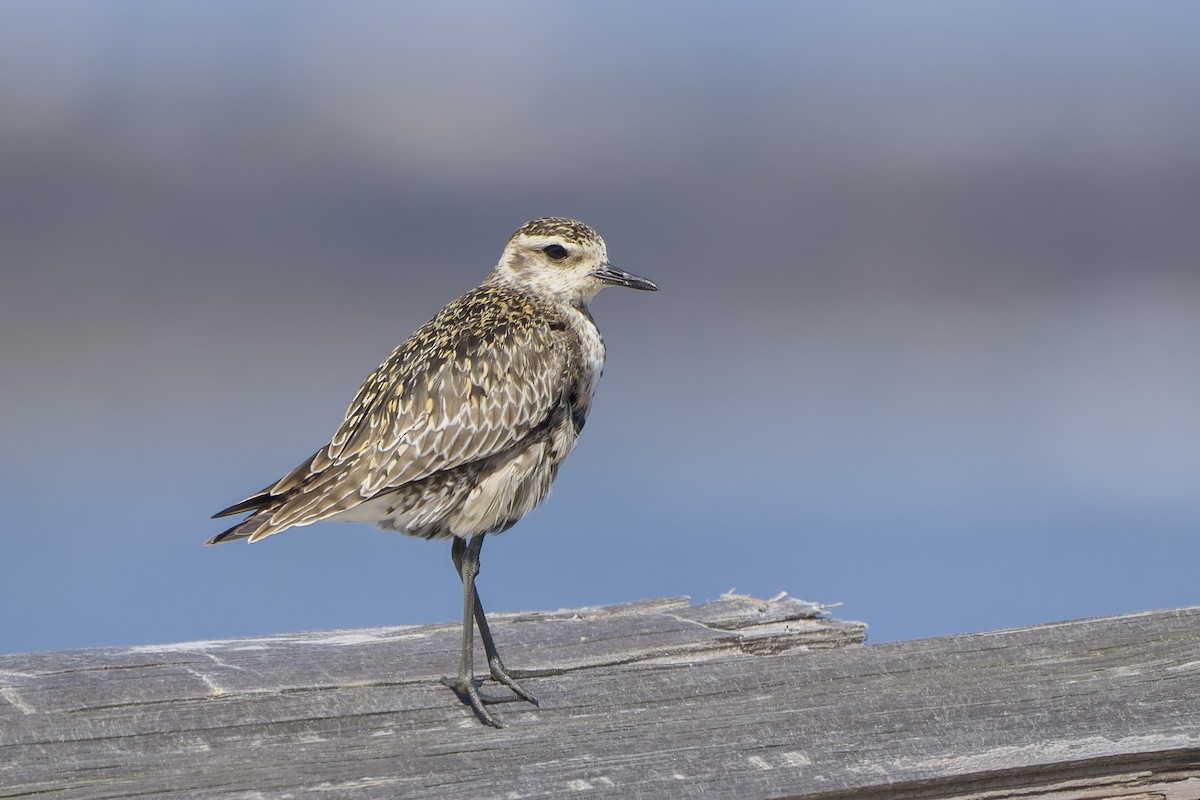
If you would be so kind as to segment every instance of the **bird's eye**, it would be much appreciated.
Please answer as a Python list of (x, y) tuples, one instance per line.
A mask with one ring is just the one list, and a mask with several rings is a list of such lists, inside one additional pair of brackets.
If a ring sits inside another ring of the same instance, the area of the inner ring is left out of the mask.
[(555, 261), (560, 261), (564, 259), (568, 256), (568, 252), (566, 248), (559, 244), (549, 244), (542, 249), (545, 254), (551, 259)]

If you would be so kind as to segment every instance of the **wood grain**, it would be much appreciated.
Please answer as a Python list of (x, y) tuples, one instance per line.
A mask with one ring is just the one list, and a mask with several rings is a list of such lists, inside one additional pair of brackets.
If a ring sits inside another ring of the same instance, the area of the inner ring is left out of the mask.
[(305, 633), (249, 639), (0, 656), (0, 797), (97, 798), (140, 797), (189, 798), (679, 797), (1052, 798), (1134, 797), (1200, 800), (1200, 607), (864, 647), (864, 625), (831, 619), (817, 606), (786, 597), (772, 602), (729, 596), (699, 606), (675, 599), (549, 613), (493, 614), (495, 633), (510, 666), (518, 667), (543, 704), (507, 703), (498, 708), (510, 727), (500, 731), (481, 726), (437, 679), (454, 670), (458, 624)]

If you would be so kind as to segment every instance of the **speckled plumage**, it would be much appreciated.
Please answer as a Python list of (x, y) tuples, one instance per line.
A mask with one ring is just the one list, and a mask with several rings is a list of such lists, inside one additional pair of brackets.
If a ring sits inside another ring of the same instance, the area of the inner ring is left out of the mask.
[(562, 237), (578, 243), (587, 243), (604, 247), (603, 241), (596, 231), (589, 226), (577, 220), (557, 217), (544, 217), (532, 220), (524, 224), (513, 233), (509, 241), (522, 236), (555, 237)]
[[(579, 397), (579, 390), (590, 382), (580, 334), (562, 320), (563, 314), (541, 299), (507, 287), (482, 286), (455, 300), (396, 349), (362, 384), (331, 442), (275, 484), (233, 508), (256, 511), (229, 535), (254, 541), (291, 527), (333, 517), (374, 522), (411, 534), (431, 538), (492, 532), (508, 527), (519, 518), (490, 520), (478, 530), (459, 524), (454, 513), (478, 480), (511, 461), (518, 451), (543, 443), (555, 433), (574, 442), (562, 429), (564, 404), (577, 397), (573, 425), (582, 426), (591, 397)], [(396, 512), (423, 511), (408, 528), (393, 523)], [(546, 454), (555, 468), (568, 451)]]
[[(254, 542), (289, 528), (324, 520), (363, 521), (423, 538), (455, 537), (455, 562), (461, 573), (465, 539), (474, 541), (466, 555), (477, 558), (483, 535), (506, 530), (543, 500), (584, 425), (604, 361), (604, 343), (585, 305), (604, 284), (654, 290), (653, 283), (615, 269), (608, 263), (605, 243), (593, 229), (576, 220), (550, 217), (529, 221), (510, 236), (499, 263), (480, 286), (451, 302), (396, 349), (361, 385), (331, 441), (280, 480), (215, 516), (252, 512), (248, 518), (209, 540), (209, 544), (238, 539)], [(494, 654), (480, 605), (475, 613), (491, 658)], [(470, 701), (487, 723), (498, 724), (473, 695)], [(493, 675), (525, 697), (525, 693), (493, 665)], [(463, 695), (474, 690), (455, 684)]]

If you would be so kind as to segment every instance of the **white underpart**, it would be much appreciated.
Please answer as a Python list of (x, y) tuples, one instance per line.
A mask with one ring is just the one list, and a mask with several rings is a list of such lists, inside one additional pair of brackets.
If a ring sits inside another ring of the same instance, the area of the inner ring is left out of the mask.
[(546, 444), (521, 449), (509, 460), (482, 478), (469, 493), (465, 501), (450, 518), (450, 530), (455, 536), (466, 537), (503, 526), (509, 521), (521, 518), (535, 507), (547, 494), (553, 479), (551, 462), (546, 457)]

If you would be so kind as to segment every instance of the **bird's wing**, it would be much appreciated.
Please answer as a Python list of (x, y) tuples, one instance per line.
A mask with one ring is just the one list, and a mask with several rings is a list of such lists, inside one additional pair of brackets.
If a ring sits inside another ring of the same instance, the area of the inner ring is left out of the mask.
[(308, 524), (356, 506), (382, 492), (487, 457), (510, 447), (547, 419), (561, 401), (567, 382), (568, 347), (526, 297), (514, 292), (485, 287), (455, 300), (399, 347), (367, 378), (347, 410), (346, 417), (328, 445), (272, 486), (232, 508), (257, 509), (263, 524), (248, 534), (251, 542), (292, 526)]

